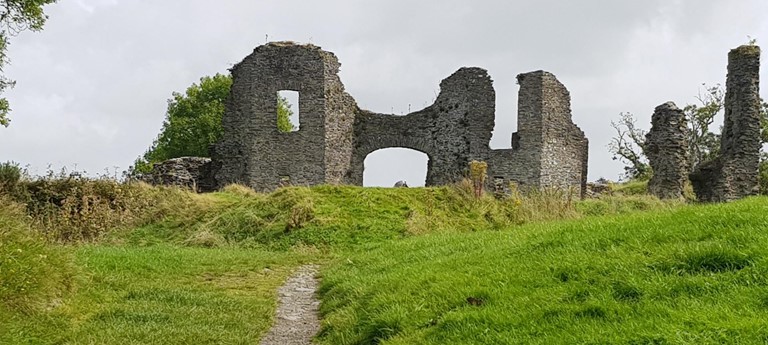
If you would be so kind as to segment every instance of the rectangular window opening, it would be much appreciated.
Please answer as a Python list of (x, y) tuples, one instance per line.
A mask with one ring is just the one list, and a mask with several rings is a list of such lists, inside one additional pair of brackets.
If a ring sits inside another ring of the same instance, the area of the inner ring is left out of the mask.
[(299, 92), (290, 90), (281, 90), (277, 92), (277, 127), (280, 132), (294, 132), (300, 130), (300, 125)]

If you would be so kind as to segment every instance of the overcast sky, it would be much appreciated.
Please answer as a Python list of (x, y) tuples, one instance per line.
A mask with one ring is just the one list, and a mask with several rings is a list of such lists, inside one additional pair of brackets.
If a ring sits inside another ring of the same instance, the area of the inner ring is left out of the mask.
[[(478, 66), (487, 69), (493, 79), (497, 97), (496, 120), (492, 148), (506, 148), (516, 127), (517, 95), (516, 74), (542, 69), (554, 73), (571, 92), (574, 122), (584, 130), (590, 141), (589, 179), (620, 177), (623, 165), (612, 160), (606, 147), (613, 133), (609, 123), (624, 111), (636, 114), (642, 127), (648, 128), (653, 107), (671, 99), (681, 106), (693, 102), (702, 84), (725, 83), (728, 50), (748, 42), (748, 35), (764, 45), (768, 40), (768, 0), (650, 0), (638, 1), (592, 0), (407, 1), (403, 0), (370, 1), (224, 0), (215, 2), (198, 0), (64, 0), (45, 8), (50, 18), (42, 32), (26, 32), (13, 39), (8, 52), (12, 63), (3, 72), (18, 82), (16, 88), (6, 93), (13, 109), (11, 127), (0, 129), (0, 161), (12, 160), (29, 166), (33, 172), (42, 173), (50, 163), (55, 170), (63, 166), (93, 173), (126, 169), (158, 135), (172, 91), (182, 91), (202, 76), (223, 73), (268, 39), (312, 43), (335, 53), (342, 64), (340, 75), (347, 89), (363, 109), (398, 114), (427, 106), (439, 91), (439, 82), (462, 66)], [(399, 179), (423, 186), (427, 156), (403, 149), (375, 151), (366, 161), (365, 185), (391, 185)], [(766, 66), (763, 62), (762, 79), (766, 80)]]

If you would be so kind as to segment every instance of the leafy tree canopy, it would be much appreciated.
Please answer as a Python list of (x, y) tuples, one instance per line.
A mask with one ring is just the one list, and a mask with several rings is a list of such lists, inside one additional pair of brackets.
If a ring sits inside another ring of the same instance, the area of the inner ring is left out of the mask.
[[(15, 85), (14, 81), (7, 78), (2, 74), (4, 68), (9, 62), (7, 54), (7, 50), (9, 43), (9, 38), (15, 36), (24, 30), (41, 31), (47, 18), (43, 10), (43, 6), (56, 2), (58, 0), (0, 0), (0, 94)], [(10, 105), (7, 99), (3, 97), (0, 100), (0, 125), (8, 127), (10, 121), (8, 115), (10, 111)]]

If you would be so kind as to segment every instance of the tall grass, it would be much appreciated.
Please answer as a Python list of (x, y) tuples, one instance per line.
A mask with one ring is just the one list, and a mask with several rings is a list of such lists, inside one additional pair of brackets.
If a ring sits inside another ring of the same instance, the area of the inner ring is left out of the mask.
[(33, 226), (49, 239), (64, 242), (95, 241), (114, 229), (134, 227), (161, 220), (169, 214), (182, 212), (190, 208), (205, 206), (202, 198), (179, 188), (167, 187), (153, 187), (143, 183), (127, 183), (108, 178), (89, 178), (76, 174), (63, 176), (50, 174), (45, 177), (5, 179), (5, 183), (0, 184), (0, 195), (4, 195), (15, 202), (23, 204)]
[(9, 201), (5, 198), (0, 197), (0, 309), (25, 313), (40, 309), (52, 304), (56, 299), (69, 291), (73, 286), (73, 279), (76, 272), (70, 257), (60, 248), (48, 245), (31, 227), (27, 222), (22, 206)]

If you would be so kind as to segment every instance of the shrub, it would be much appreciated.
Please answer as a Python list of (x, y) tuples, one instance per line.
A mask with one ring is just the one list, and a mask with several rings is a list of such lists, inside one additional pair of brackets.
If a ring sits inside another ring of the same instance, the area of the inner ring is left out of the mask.
[(474, 193), (476, 198), (480, 198), (482, 196), (484, 188), (484, 183), (487, 176), (487, 168), (488, 166), (486, 162), (473, 160), (469, 164), (469, 172), (470, 180), (472, 181)]
[(123, 183), (114, 179), (102, 178), (86, 178), (73, 173), (69, 176), (48, 176), (28, 181), (21, 181), (22, 193), (14, 196), (15, 201), (26, 204), (26, 210), (36, 228), (41, 229), (49, 239), (67, 242), (90, 241), (98, 238), (113, 228), (139, 226), (160, 219), (172, 211), (177, 213), (193, 205), (191, 198), (191, 193), (170, 187), (152, 187), (143, 183)]

